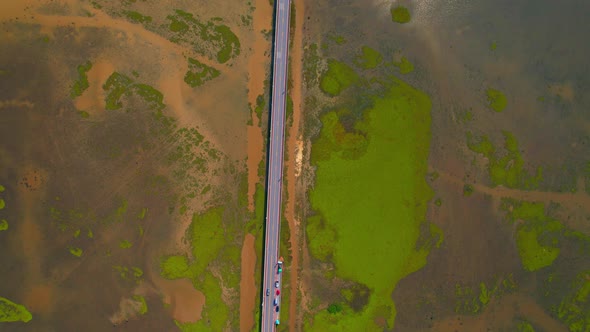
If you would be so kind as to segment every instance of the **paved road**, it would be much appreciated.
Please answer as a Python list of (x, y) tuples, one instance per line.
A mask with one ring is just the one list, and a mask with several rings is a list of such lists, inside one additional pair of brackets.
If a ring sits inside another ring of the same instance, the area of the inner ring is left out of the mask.
[[(284, 138), (284, 124), (286, 109), (286, 93), (288, 54), (290, 14), (290, 0), (275, 0), (275, 28), (273, 62), (273, 70), (270, 121), (270, 143), (268, 159), (267, 190), (267, 199), (264, 264), (263, 273), (261, 332), (275, 331), (275, 322), (279, 317), (273, 302), (276, 297), (280, 305), (280, 297), (276, 296), (275, 281), (279, 281), (282, 286), (281, 276), (278, 272), (277, 264), (279, 256), (282, 181)], [(271, 293), (267, 297), (267, 290)]]

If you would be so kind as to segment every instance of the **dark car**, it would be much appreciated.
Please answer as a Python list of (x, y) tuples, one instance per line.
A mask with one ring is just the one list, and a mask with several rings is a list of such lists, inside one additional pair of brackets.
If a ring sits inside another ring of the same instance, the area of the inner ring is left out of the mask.
[(279, 306), (276, 306), (276, 311), (278, 314), (279, 310)]
[(270, 294), (270, 289), (267, 289), (266, 292), (266, 296), (269, 296)]

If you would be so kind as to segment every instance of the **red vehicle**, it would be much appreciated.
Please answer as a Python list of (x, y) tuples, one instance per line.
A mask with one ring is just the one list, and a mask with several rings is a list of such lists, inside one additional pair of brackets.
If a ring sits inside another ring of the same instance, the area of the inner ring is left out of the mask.
[(277, 296), (280, 295), (280, 289), (279, 291), (277, 288), (276, 293)]

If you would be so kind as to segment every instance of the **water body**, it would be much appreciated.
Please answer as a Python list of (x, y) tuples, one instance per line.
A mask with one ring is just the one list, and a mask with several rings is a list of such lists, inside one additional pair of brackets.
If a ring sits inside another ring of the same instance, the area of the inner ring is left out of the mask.
[[(435, 193), (425, 218), (442, 228), (445, 237), (440, 249), (433, 248), (425, 267), (401, 280), (392, 295), (397, 310), (394, 331), (439, 331), (514, 330), (528, 323), (539, 331), (556, 331), (576, 328), (575, 321), (581, 317), (556, 310), (562, 303), (571, 303), (571, 294), (579, 290), (590, 263), (585, 257), (587, 243), (589, 212), (585, 206), (588, 198), (588, 166), (590, 151), (590, 97), (585, 93), (590, 87), (590, 44), (585, 42), (590, 31), (586, 17), (590, 10), (590, 2), (577, 0), (555, 1), (430, 0), (426, 1), (333, 1), (322, 3), (309, 1), (306, 5), (306, 30), (308, 44), (319, 43), (322, 55), (352, 64), (363, 46), (374, 48), (382, 54), (384, 63), (406, 57), (414, 66), (414, 71), (405, 75), (394, 70), (396, 76), (429, 94), (432, 101), (432, 135), (429, 159), (430, 174), (427, 178)], [(532, 216), (509, 221), (502, 205), (507, 200), (543, 202), (545, 215), (556, 220), (565, 229), (558, 235), (545, 229), (539, 230), (538, 241), (561, 249), (558, 257), (547, 266), (531, 271), (523, 266), (524, 246), (518, 237), (524, 227), (531, 227)], [(508, 155), (504, 136), (506, 132), (515, 136), (519, 156), (504, 166), (508, 170), (521, 162), (521, 173), (535, 174), (537, 168), (542, 168), (542, 180), (528, 187), (495, 182), (490, 172), (490, 159), (468, 148), (468, 132), (475, 137), (487, 136), (493, 144), (498, 158)], [(492, 111), (487, 96), (488, 89), (500, 90), (506, 98), (506, 108), (501, 112)], [(412, 18), (408, 24), (392, 23), (390, 9), (400, 5), (409, 8)], [(521, 308), (508, 313), (501, 309), (499, 304)], [(391, 69), (381, 66), (373, 70), (382, 74)], [(575, 205), (569, 195), (574, 195), (581, 202)], [(577, 230), (579, 237), (565, 235)], [(345, 42), (336, 42), (342, 36)]]

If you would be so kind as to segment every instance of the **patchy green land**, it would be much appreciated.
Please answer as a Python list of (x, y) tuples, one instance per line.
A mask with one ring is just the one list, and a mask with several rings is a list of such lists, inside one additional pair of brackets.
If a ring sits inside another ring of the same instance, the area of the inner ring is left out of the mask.
[(393, 8), (392, 7), (391, 12), (392, 20), (397, 23), (404, 24), (410, 22), (411, 18), (411, 17), (409, 10), (405, 7), (401, 6), (397, 6)]
[(9, 226), (9, 224), (6, 219), (1, 219), (0, 222), (0, 231), (4, 231), (8, 230)]
[(320, 81), (320, 87), (323, 92), (331, 96), (338, 96), (343, 91), (355, 83), (359, 81), (359, 77), (353, 69), (344, 63), (333, 59), (328, 59), (328, 69), (323, 74)]
[(514, 135), (507, 131), (503, 131), (505, 152), (497, 153), (496, 148), (487, 136), (476, 137), (470, 132), (467, 133), (467, 144), (469, 149), (486, 157), (488, 161), (488, 169), (491, 180), (494, 186), (501, 185), (511, 188), (526, 189), (528, 190), (537, 188), (542, 179), (542, 168), (538, 167), (534, 176), (530, 175), (525, 168), (524, 161), (519, 148), (518, 143)]
[(215, 56), (219, 63), (224, 63), (240, 54), (240, 42), (237, 36), (231, 30), (228, 26), (216, 23), (217, 19), (213, 19), (205, 23), (201, 22), (199, 18), (190, 13), (177, 9), (174, 14), (166, 16), (169, 22), (168, 27), (170, 35), (169, 39), (175, 43), (192, 45), (198, 53), (211, 57)]
[(404, 56), (402, 56), (399, 61), (395, 61), (394, 60), (393, 65), (399, 69), (400, 73), (405, 75), (414, 71), (414, 65)]
[(417, 246), (420, 230), (432, 192), (425, 181), (430, 137), (430, 101), (427, 95), (392, 77), (386, 92), (380, 97), (372, 97), (373, 106), (365, 112), (363, 120), (356, 123), (348, 132), (339, 120), (338, 115), (346, 112), (330, 112), (321, 117), (323, 125), (320, 135), (312, 147), (312, 163), (317, 166), (315, 188), (310, 192), (311, 205), (318, 215), (311, 224), (315, 235), (309, 232), (312, 254), (325, 258), (329, 256), (334, 263), (337, 276), (366, 286), (372, 293), (366, 306), (357, 313), (347, 304), (341, 310), (323, 311), (314, 317), (313, 324), (306, 323), (305, 330), (320, 331), (344, 331), (378, 330), (374, 319), (384, 318), (391, 329), (396, 313), (395, 306), (391, 298), (391, 293), (400, 279), (425, 265), (429, 248)]
[(144, 297), (140, 295), (134, 295), (133, 298), (135, 301), (139, 303), (139, 310), (138, 312), (142, 315), (146, 314), (148, 312), (148, 308), (147, 303)]
[(77, 67), (78, 79), (74, 83), (71, 89), (70, 96), (74, 98), (81, 96), (86, 89), (88, 89), (89, 85), (87, 73), (92, 67), (92, 63), (88, 60), (86, 63), (82, 64)]
[(372, 69), (377, 67), (383, 60), (382, 55), (376, 50), (366, 46), (363, 46), (361, 50), (362, 54), (358, 55), (355, 60), (355, 65), (363, 69)]
[(0, 322), (18, 322), (16, 321), (28, 322), (32, 319), (32, 315), (23, 305), (17, 304), (5, 298), (0, 297)]
[(507, 218), (513, 222), (522, 221), (517, 227), (516, 240), (520, 257), (524, 268), (529, 271), (535, 271), (551, 265), (559, 255), (560, 251), (559, 244), (559, 236), (564, 230), (563, 225), (558, 221), (545, 215), (545, 205), (542, 203), (520, 202), (508, 199), (504, 199), (502, 205), (502, 209), (507, 211)]
[(124, 16), (133, 22), (142, 24), (151, 23), (152, 21), (152, 17), (150, 16), (145, 16), (138, 12), (134, 11), (125, 11), (123, 12)]
[(189, 85), (194, 88), (202, 85), (206, 82), (212, 80), (220, 75), (220, 71), (212, 67), (208, 66), (193, 58), (189, 58), (189, 68), (184, 77), (184, 81)]
[(507, 105), (507, 101), (506, 97), (501, 91), (494, 89), (491, 88), (486, 91), (488, 105), (491, 109), (497, 112), (501, 112), (505, 109)]

